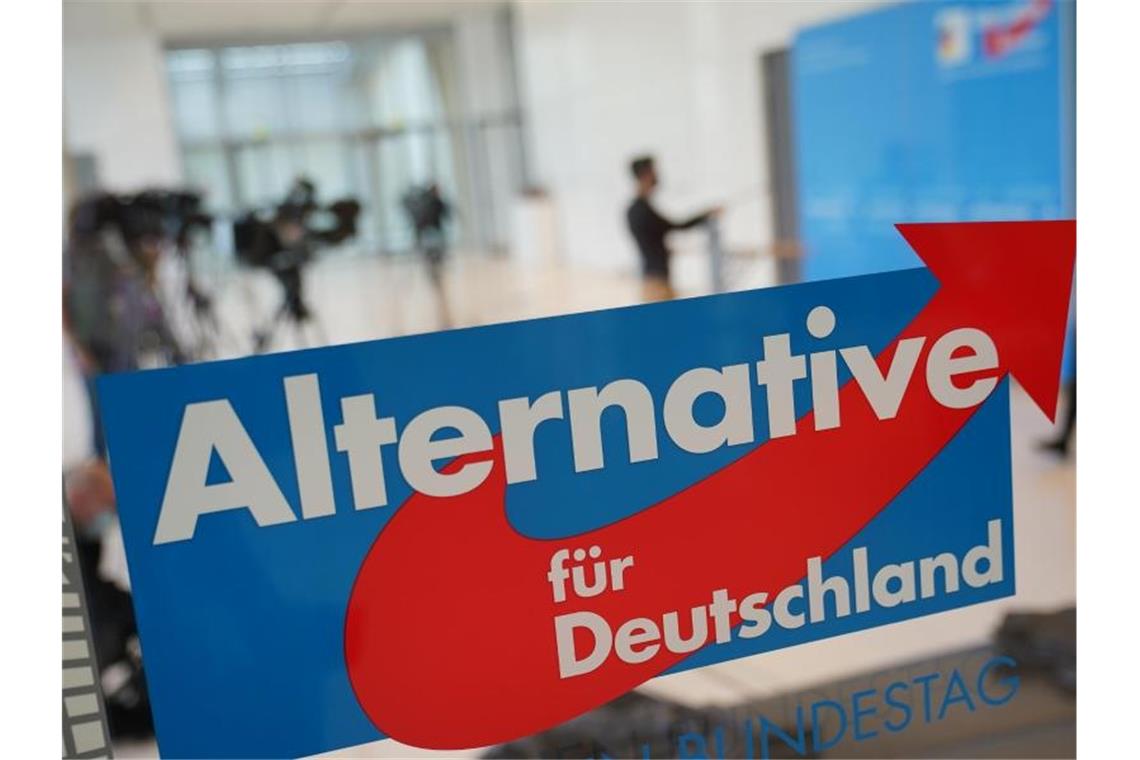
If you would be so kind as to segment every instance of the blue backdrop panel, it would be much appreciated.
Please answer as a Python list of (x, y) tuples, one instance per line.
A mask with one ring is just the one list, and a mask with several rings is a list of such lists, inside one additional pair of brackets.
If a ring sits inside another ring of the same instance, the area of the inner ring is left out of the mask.
[(1048, 0), (1009, 0), (1000, 3), (926, 2), (900, 5), (803, 30), (792, 47), (792, 81), (799, 217), (806, 279), (820, 279), (908, 267), (920, 263), (893, 228), (894, 222), (1063, 218), (1074, 216), (1072, 189), (1072, 5)]

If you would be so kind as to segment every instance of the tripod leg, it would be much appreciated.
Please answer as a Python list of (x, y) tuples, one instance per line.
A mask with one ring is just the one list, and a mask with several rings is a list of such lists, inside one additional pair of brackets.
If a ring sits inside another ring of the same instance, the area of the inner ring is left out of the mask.
[(313, 330), (316, 340), (315, 345), (321, 346), (328, 345), (328, 338), (322, 322), (313, 314), (308, 321)]
[(255, 354), (263, 353), (267, 350), (283, 319), (289, 316), (289, 305), (287, 300), (282, 302), (275, 314), (269, 320), (262, 329), (253, 332), (254, 350)]
[(312, 312), (308, 312), (304, 319), (294, 319), (296, 337), (299, 347), (303, 348), (324, 346), (328, 344), (327, 338), (321, 322)]
[(306, 335), (305, 327), (307, 320), (305, 320), (294, 318), (293, 320), (295, 341), (298, 348), (307, 348), (311, 346)]

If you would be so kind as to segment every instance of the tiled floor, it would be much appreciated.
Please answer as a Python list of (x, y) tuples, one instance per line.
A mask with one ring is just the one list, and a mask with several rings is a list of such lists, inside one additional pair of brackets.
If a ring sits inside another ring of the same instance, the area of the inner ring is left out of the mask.
[[(1050, 434), (1051, 424), (1016, 387), (1012, 407), (1017, 579), (1018, 594), (1011, 598), (657, 679), (643, 687), (645, 691), (691, 705), (724, 704), (776, 694), (913, 659), (984, 643), (1008, 610), (1045, 610), (1075, 604), (1075, 467), (1036, 450), (1035, 443)], [(567, 270), (555, 267), (523, 268), (506, 259), (472, 255), (453, 258), (445, 280), (452, 325), (465, 326), (636, 303), (639, 290), (636, 277)], [(394, 261), (379, 258), (339, 257), (316, 263), (306, 286), (327, 341), (338, 343), (434, 330), (442, 326), (437, 301), (424, 271), (415, 260)], [(219, 311), (232, 326), (227, 354), (243, 351), (251, 328), (275, 307), (278, 291), (270, 278), (254, 272), (220, 279)], [(432, 755), (387, 740), (334, 753), (338, 757), (403, 757)], [(733, 282), (738, 288), (770, 285), (770, 261), (736, 265)], [(683, 294), (702, 293), (700, 262), (682, 260)], [(154, 753), (153, 745), (121, 746), (120, 756), (143, 756)], [(291, 330), (273, 347), (278, 350), (299, 344)]]

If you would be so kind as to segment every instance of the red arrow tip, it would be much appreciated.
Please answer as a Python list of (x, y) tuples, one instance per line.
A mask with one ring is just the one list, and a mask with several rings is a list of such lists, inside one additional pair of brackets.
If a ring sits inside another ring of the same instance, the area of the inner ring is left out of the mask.
[(1075, 220), (1038, 221), (900, 224), (895, 226), (941, 283), (940, 297), (962, 302), (964, 314), (993, 337), (1004, 365), (1051, 420), (1055, 415), (1075, 256)]

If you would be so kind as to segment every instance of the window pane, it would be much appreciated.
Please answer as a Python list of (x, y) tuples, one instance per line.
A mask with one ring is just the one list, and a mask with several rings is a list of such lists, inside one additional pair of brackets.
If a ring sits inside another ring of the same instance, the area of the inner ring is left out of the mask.
[(264, 138), (287, 131), (288, 125), (285, 109), (285, 95), (281, 78), (259, 75), (228, 79), (224, 85), (224, 111), (228, 136), (243, 138)]
[(168, 71), (173, 79), (179, 79), (212, 78), (216, 62), (212, 51), (203, 49), (174, 50), (168, 54), (167, 60)]
[(214, 212), (231, 209), (233, 205), (232, 189), (228, 179), (223, 151), (219, 146), (205, 148), (189, 148), (183, 152), (183, 163), (187, 184), (205, 193), (204, 203), (207, 209)]
[(316, 184), (319, 201), (325, 203), (353, 195), (356, 190), (349, 170), (348, 159), (344, 142), (338, 139), (318, 139), (302, 141), (295, 146), (295, 154), (298, 159), (298, 169)]
[(349, 171), (357, 199), (362, 205), (361, 215), (358, 222), (358, 229), (362, 240), (368, 248), (381, 248), (380, 220), (377, 211), (379, 204), (375, 193), (379, 190), (373, 183), (376, 176), (373, 165), (374, 145), (369, 141), (360, 139), (351, 141), (349, 151)]
[(435, 130), (432, 137), (436, 168), (435, 179), (440, 186), (444, 198), (453, 208), (449, 223), (453, 241), (470, 241), (471, 231), (468, 224), (473, 212), (468, 201), (470, 187), (466, 164), (467, 159), (460, 128), (451, 126)]
[(196, 141), (220, 137), (215, 89), (212, 79), (172, 81), (171, 92), (173, 115), (177, 132), (183, 140)]
[(373, 108), (373, 119), (375, 124), (391, 128), (428, 123), (441, 120), (444, 115), (436, 81), (431, 69), (424, 43), (417, 39), (408, 39), (397, 43), (374, 60), (374, 64), (377, 68), (370, 77)]
[(243, 208), (254, 207), (265, 207), (274, 205), (283, 199), (291, 183), (299, 172), (288, 147), (284, 144), (267, 142), (243, 147), (236, 151), (237, 168), (240, 193), (237, 204)]
[(411, 223), (403, 203), (404, 196), (413, 188), (421, 188), (426, 184), (437, 179), (433, 132), (427, 129), (382, 137), (379, 144), (379, 174), (381, 185), (381, 218), (383, 226), (385, 246), (390, 249), (403, 250), (411, 247), (414, 235)]
[(167, 59), (173, 117), (176, 130), (182, 139), (192, 141), (219, 137), (218, 110), (214, 53), (208, 50), (183, 50), (170, 53)]
[(434, 180), (456, 212), (451, 219), (451, 238), (485, 246), (502, 240), (507, 201), (519, 183), (518, 121), (508, 116), (502, 126), (463, 121), (458, 109), (457, 82), (440, 89), (455, 76), (450, 37), (410, 34), (399, 39), (245, 46), (169, 51), (167, 58), (173, 116), (182, 146), (187, 182), (207, 192), (207, 203), (212, 210), (231, 213), (278, 204), (294, 179), (305, 175), (315, 182), (321, 203), (354, 196), (362, 205), (358, 227), (363, 245), (394, 251), (410, 250), (414, 235), (402, 200), (409, 190)]
[(488, 209), (489, 217), (489, 243), (494, 246), (506, 246), (510, 221), (510, 202), (521, 188), (521, 157), (520, 152), (521, 138), (517, 124), (511, 123), (498, 123), (484, 126), (482, 143), (485, 154), (485, 186), (482, 190), (491, 202)]
[(329, 133), (349, 128), (349, 110), (346, 102), (352, 93), (346, 91), (349, 85), (348, 80), (338, 72), (303, 74), (290, 77), (285, 80), (288, 93), (290, 110), (294, 118), (292, 126), (298, 131), (304, 133)]

